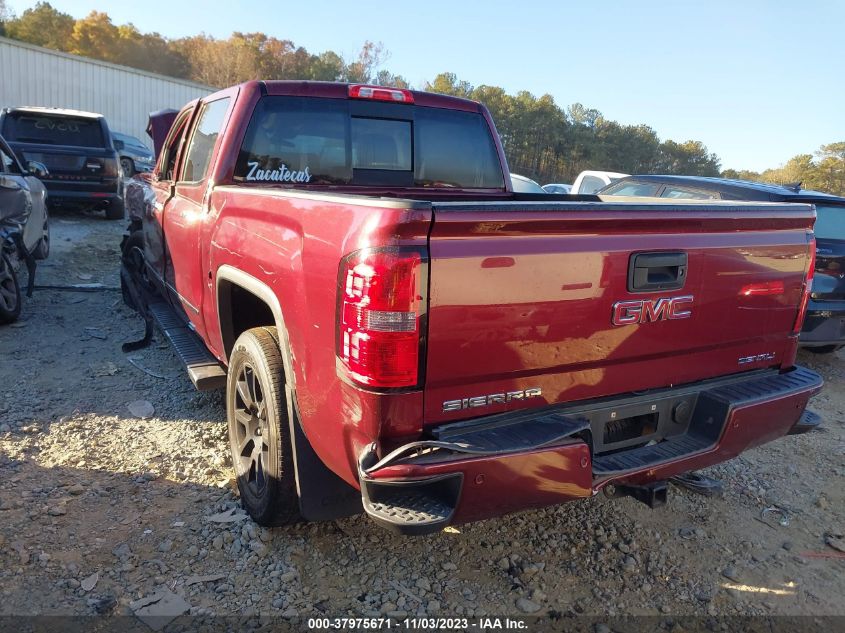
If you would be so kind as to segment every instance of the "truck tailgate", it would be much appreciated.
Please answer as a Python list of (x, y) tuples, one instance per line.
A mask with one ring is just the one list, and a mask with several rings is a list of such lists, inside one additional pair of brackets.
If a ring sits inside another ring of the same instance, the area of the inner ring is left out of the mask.
[[(430, 289), (425, 388), (425, 422), (456, 420), (531, 406), (589, 399), (674, 385), (789, 363), (795, 348), (794, 327), (808, 261), (814, 213), (810, 205), (742, 204), (680, 204), (531, 202), (475, 203), (436, 203), (430, 242)], [(668, 291), (649, 286), (678, 286)]]

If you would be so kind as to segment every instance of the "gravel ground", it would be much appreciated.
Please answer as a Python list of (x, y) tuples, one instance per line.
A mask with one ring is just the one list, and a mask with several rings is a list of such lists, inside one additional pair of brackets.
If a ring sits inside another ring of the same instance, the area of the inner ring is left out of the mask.
[(845, 470), (845, 351), (827, 357), (801, 353), (799, 361), (823, 373), (828, 386), (811, 404), (825, 419), (822, 431), (783, 439), (706, 472), (725, 484), (721, 498), (706, 498), (672, 487), (667, 507), (654, 511), (634, 501), (597, 498), (466, 526), (414, 540), (389, 534), (362, 517), (266, 531), (241, 515), (231, 475), (221, 394), (197, 394), (167, 344), (158, 339), (150, 348), (124, 356), (119, 344), (140, 337), (143, 322), (122, 304), (117, 287), (118, 245), (123, 226), (98, 217), (66, 214), (53, 219), (53, 254), (39, 269), (40, 284), (101, 283), (108, 289), (85, 293), (40, 289), (25, 304), (21, 322), (0, 332), (0, 615), (142, 613), (138, 600), (159, 591), (195, 614), (283, 616), (410, 614), (482, 616), (536, 613), (553, 617), (572, 615), (844, 615), (845, 562), (837, 548), (845, 531), (843, 489)]

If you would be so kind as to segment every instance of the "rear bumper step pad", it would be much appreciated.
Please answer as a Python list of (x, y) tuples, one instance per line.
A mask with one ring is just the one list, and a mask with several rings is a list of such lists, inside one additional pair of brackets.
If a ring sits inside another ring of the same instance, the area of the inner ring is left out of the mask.
[[(380, 525), (402, 534), (415, 535), (437, 532), (451, 523), (500, 514), (526, 507), (547, 505), (575, 498), (591, 496), (588, 448), (585, 441), (572, 437), (589, 430), (589, 422), (553, 412), (540, 416), (535, 413), (491, 417), (480, 424), (454, 425), (433, 440), (415, 442), (401, 447), (378, 460), (373, 446), (363, 455), (358, 465), (364, 511)], [(539, 485), (547, 473), (556, 473), (555, 482)], [(501, 494), (508, 489), (521, 490), (520, 494), (505, 497)]]
[[(378, 459), (375, 444), (363, 452), (358, 466), (364, 510), (380, 525), (404, 534), (434, 533), (451, 524), (497, 516), (527, 508), (544, 506), (593, 495), (611, 482), (636, 491), (673, 476), (729, 459), (749, 448), (777, 438), (816, 421), (811, 415), (803, 414), (808, 398), (821, 389), (822, 380), (816, 373), (801, 367), (785, 373), (763, 372), (622, 398), (551, 408), (544, 411), (521, 411), (443, 425), (430, 430), (430, 438), (405, 445)], [(694, 405), (686, 431), (649, 445), (592, 457), (591, 450), (594, 412), (608, 408), (641, 407), (643, 403), (694, 394)], [(655, 493), (653, 506), (664, 498)]]

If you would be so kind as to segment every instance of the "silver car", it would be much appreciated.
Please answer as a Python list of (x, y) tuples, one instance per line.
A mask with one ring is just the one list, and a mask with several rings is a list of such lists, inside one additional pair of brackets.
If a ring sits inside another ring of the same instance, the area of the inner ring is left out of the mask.
[(18, 318), (21, 308), (21, 294), (18, 275), (22, 267), (27, 267), (29, 274), (29, 288), (27, 294), (31, 294), (36, 259), (44, 259), (48, 256), (50, 247), (49, 226), (46, 201), (47, 197), (46, 189), (39, 179), (47, 176), (47, 170), (42, 163), (30, 162), (25, 170), (4, 139), (0, 136), (0, 324), (13, 322)]

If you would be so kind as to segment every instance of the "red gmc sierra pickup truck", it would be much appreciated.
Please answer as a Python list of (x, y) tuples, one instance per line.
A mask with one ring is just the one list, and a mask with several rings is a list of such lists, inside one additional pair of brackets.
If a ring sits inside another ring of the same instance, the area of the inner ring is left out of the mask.
[(221, 91), (150, 119), (158, 166), (128, 185), (129, 231), (124, 239), (121, 275), (126, 301), (146, 318), (146, 337), (127, 348), (149, 342), (155, 322), (174, 345), (198, 389), (224, 388), (230, 441), (243, 507), (264, 525), (332, 518), (363, 511), (378, 523), (405, 534), (424, 534), (458, 523), (594, 495), (605, 488), (657, 505), (665, 499), (667, 478), (734, 457), (744, 450), (819, 423), (804, 407), (823, 382), (817, 374), (793, 364), (812, 276), (814, 208), (804, 204), (610, 202), (595, 196), (514, 194), (499, 137), (486, 107), (471, 101), (416, 91), (316, 82), (253, 81)]

